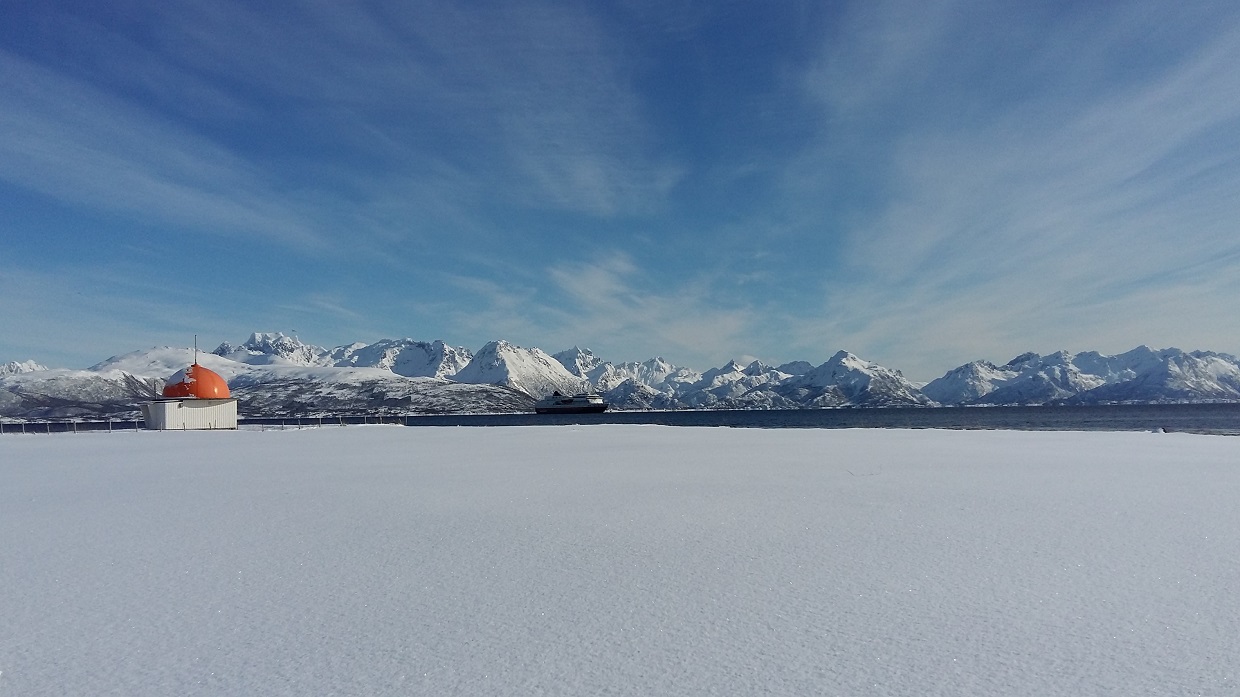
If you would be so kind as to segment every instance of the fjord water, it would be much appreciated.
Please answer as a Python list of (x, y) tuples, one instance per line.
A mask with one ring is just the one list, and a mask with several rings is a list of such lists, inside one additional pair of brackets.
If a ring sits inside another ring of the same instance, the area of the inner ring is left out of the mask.
[[(529, 413), (417, 415), (383, 414), (364, 416), (242, 417), (241, 427), (278, 427), (327, 425), (394, 424), (413, 426), (519, 426), (601, 424), (638, 424), (775, 429), (847, 429), (851, 428), (1072, 431), (1155, 431), (1231, 435), (1240, 435), (1240, 403), (1197, 404), (983, 407), (918, 407), (757, 410), (615, 411), (601, 414), (539, 414)], [(141, 430), (142, 421), (63, 421), (28, 423), (0, 423), (0, 434)]]
[(1240, 434), (1240, 403), (1202, 404), (980, 407), (948, 407), (934, 408), (912, 407), (774, 410), (623, 411), (578, 415), (549, 414), (442, 415), (409, 417), (407, 421), (410, 426), (500, 426), (590, 424), (651, 424), (681, 426), (718, 426), (752, 428), (900, 428), (1126, 431), (1156, 430), (1199, 433)]

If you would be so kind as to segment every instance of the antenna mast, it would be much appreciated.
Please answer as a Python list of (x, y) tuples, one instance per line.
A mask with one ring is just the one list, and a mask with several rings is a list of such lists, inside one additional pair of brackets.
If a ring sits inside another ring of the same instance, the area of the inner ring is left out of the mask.
[(194, 338), (194, 362), (193, 360), (194, 365), (197, 365), (198, 361), (197, 362), (198, 354), (197, 336), (195, 333)]

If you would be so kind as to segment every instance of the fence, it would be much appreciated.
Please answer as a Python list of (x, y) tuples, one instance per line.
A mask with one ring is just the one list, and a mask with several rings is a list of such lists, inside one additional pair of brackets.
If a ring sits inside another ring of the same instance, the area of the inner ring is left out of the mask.
[(8, 423), (0, 422), (0, 434), (40, 434), (90, 432), (132, 431), (144, 428), (144, 422), (140, 420), (108, 420), (106, 421), (39, 421)]
[[(46, 421), (0, 422), (0, 434), (40, 434), (94, 432), (131, 431), (145, 429), (144, 420), (112, 420), (98, 421), (72, 420), (68, 421)], [(242, 418), (238, 420), (240, 426), (258, 426), (262, 428), (300, 428), (316, 426), (385, 424), (394, 425), (409, 425), (411, 418), (420, 418), (400, 415), (363, 415), (359, 416), (288, 417)]]

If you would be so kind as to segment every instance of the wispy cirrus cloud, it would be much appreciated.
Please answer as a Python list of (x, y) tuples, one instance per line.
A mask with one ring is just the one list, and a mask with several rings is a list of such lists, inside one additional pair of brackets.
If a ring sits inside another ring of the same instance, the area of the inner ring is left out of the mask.
[(85, 268), (31, 270), (0, 263), (0, 298), (4, 298), (3, 343), (7, 360), (26, 357), (56, 368), (85, 368), (111, 356), (147, 347), (164, 345), (191, 346), (195, 335), (200, 335), (203, 345), (232, 338), (232, 324), (239, 320), (256, 322), (256, 311), (236, 309), (238, 305), (228, 302), (228, 289), (217, 289), (218, 303), (203, 303), (201, 288), (173, 286), (151, 279), (133, 264), (100, 264)]
[[(663, 155), (632, 79), (629, 50), (588, 8), (521, 3), (468, 6), (445, 2), (353, 4), (306, 1), (271, 9), (242, 2), (191, 2), (177, 7), (123, 0), (103, 6), (35, 6), (5, 9), (5, 47), (0, 53), (0, 181), (72, 213), (82, 235), (103, 265), (119, 259), (134, 245), (155, 257), (180, 253), (174, 243), (195, 240), (213, 263), (212, 281), (251, 289), (252, 298), (278, 325), (309, 297), (339, 297), (337, 308), (365, 306), (369, 296), (433, 295), (439, 290), (426, 280), (470, 267), (474, 258), (537, 251), (544, 264), (569, 231), (541, 224), (541, 215), (599, 219), (659, 209), (680, 168)], [(400, 320), (389, 304), (370, 305), (377, 327), (394, 327)], [(168, 283), (182, 280), (159, 266), (146, 272)], [(361, 321), (336, 313), (338, 321), (355, 327)], [(54, 268), (49, 259), (35, 273)]]
[[(1217, 308), (1235, 308), (1237, 189), (1240, 185), (1239, 15), (1218, 3), (1093, 5), (881, 0), (767, 8), (626, 0), (606, 7), (562, 4), (294, 0), (279, 7), (225, 0), (169, 4), (119, 0), (105, 5), (28, 4), (0, 9), (0, 203), (16, 202), (22, 235), (52, 241), (22, 248), (20, 258), (39, 278), (141, 262), (151, 283), (180, 287), (184, 270), (157, 262), (181, 253), (189, 239), (217, 264), (198, 281), (239, 293), (229, 312), (254, 328), (296, 326), (317, 343), (350, 341), (362, 330), (468, 343), (497, 337), (553, 349), (586, 342), (611, 357), (644, 358), (656, 352), (700, 368), (739, 354), (820, 361), (842, 347), (926, 378), (970, 358), (1061, 348), (1124, 349), (1141, 342), (1240, 350)], [(118, 306), (143, 291), (94, 277)]]
[(671, 352), (681, 360), (697, 365), (733, 358), (729, 348), (743, 343), (757, 324), (755, 309), (746, 305), (726, 305), (718, 302), (711, 276), (702, 274), (661, 284), (652, 282), (631, 258), (621, 252), (612, 252), (607, 257), (591, 262), (565, 263), (551, 268), (549, 274), (562, 299), (564, 309), (558, 312), (560, 319), (555, 332), (566, 340), (571, 336), (590, 336), (604, 348), (625, 346), (645, 357)]
[(520, 282), (503, 284), (474, 276), (459, 276), (448, 279), (452, 286), (468, 295), (440, 309), (451, 314), (455, 335), (506, 338), (552, 351), (585, 344), (610, 360), (642, 360), (659, 354), (686, 366), (718, 365), (741, 354), (732, 353), (733, 346), (746, 345), (759, 319), (757, 311), (750, 305), (728, 305), (717, 301), (714, 281), (709, 275), (657, 282), (628, 255), (614, 249), (590, 259), (566, 261), (518, 275)]
[[(1240, 201), (1226, 192), (1240, 189), (1240, 74), (1229, 68), (1240, 61), (1240, 19), (1193, 28), (1194, 36), (1164, 35), (1156, 49), (1140, 43), (1162, 20), (1154, 4), (1110, 8), (1102, 18), (1088, 12), (1046, 20), (1038, 26), (992, 26), (988, 35), (967, 29), (979, 7), (937, 2), (905, 16), (895, 2), (868, 14), (858, 37), (899, 46), (870, 61), (856, 59), (852, 45), (830, 47), (807, 83), (828, 114), (819, 146), (792, 170), (800, 182), (813, 178), (818, 167), (841, 158), (840, 134), (852, 134), (873, 157), (864, 174), (877, 184), (846, 229), (836, 266), (823, 284), (824, 300), (817, 320), (795, 331), (797, 344), (835, 341), (930, 378), (942, 370), (946, 355), (1000, 358), (1026, 349), (1122, 350), (1138, 343), (1190, 342), (1215, 347), (1235, 345), (1234, 337), (1214, 323), (1220, 305), (1236, 309), (1234, 297), (1217, 292), (1240, 273), (1240, 243), (1230, 222), (1240, 215)], [(997, 94), (986, 73), (976, 74), (971, 54), (988, 52), (1005, 59), (992, 69), (1049, 75), (1040, 83), (1024, 83), (1028, 94)], [(1024, 36), (1038, 29), (1043, 35), (1027, 54), (1008, 55), (1009, 30)], [(974, 39), (958, 59), (945, 53), (958, 35)], [(939, 76), (932, 84), (907, 86), (909, 70)], [(902, 359), (911, 346), (937, 346), (930, 354)], [(922, 111), (893, 91), (901, 86), (920, 103)], [(1108, 24), (1083, 36), (1081, 24)], [(1143, 57), (1154, 65), (1124, 66)], [(909, 23), (925, 12), (933, 21)], [(821, 181), (840, 182), (826, 172)]]
[(280, 200), (251, 164), (204, 138), (149, 115), (86, 84), (71, 79), (0, 50), (0, 81), (9, 97), (0, 106), (0, 177), (9, 183), (70, 204), (131, 215), (148, 223), (169, 223), (204, 230), (238, 233), (257, 233), (299, 246), (319, 244), (318, 233), (289, 199)]
[[(218, 228), (242, 228), (303, 245), (325, 235), (339, 220), (368, 221), (397, 183), (439, 189), (436, 201), (447, 221), (495, 205), (607, 216), (655, 206), (679, 178), (678, 167), (662, 158), (627, 69), (625, 50), (590, 14), (572, 8), (532, 5), (467, 8), (449, 3), (344, 6), (304, 1), (277, 11), (224, 1), (171, 8), (121, 2), (112, 12), (130, 20), (129, 35), (89, 14), (65, 18), (79, 47), (55, 66), (10, 52), (0, 53), (0, 76), (10, 97), (0, 109), (5, 130), (5, 178), (14, 184), (75, 203)], [(466, 185), (446, 192), (438, 175), (447, 168), (469, 172)]]
[(410, 5), (354, 5), (310, 2), (296, 4), (297, 12), (268, 12), (243, 3), (212, 3), (195, 13), (165, 12), (164, 19), (177, 29), (165, 37), (164, 50), (176, 52), (194, 71), (271, 94), (312, 103), (346, 132), (361, 129), (376, 151), (389, 146), (416, 168), (417, 158), (443, 159), (468, 168), (490, 187), (487, 195), (514, 203), (604, 215), (643, 206), (661, 196), (676, 180), (678, 167), (661, 159), (628, 70), (630, 57), (594, 16), (577, 8), (542, 3), (496, 4), (484, 7), (432, 1)]

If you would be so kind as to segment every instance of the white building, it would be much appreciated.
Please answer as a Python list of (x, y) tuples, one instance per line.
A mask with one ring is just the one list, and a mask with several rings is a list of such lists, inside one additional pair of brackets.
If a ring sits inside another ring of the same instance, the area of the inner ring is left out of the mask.
[(152, 401), (141, 406), (147, 429), (156, 430), (194, 430), (217, 429), (236, 429), (238, 425), (237, 399), (210, 399), (187, 398)]
[(164, 398), (143, 404), (142, 409), (147, 428), (153, 430), (187, 430), (236, 429), (238, 425), (237, 400), (231, 397), (226, 381), (216, 373), (195, 363), (171, 376), (163, 390)]

